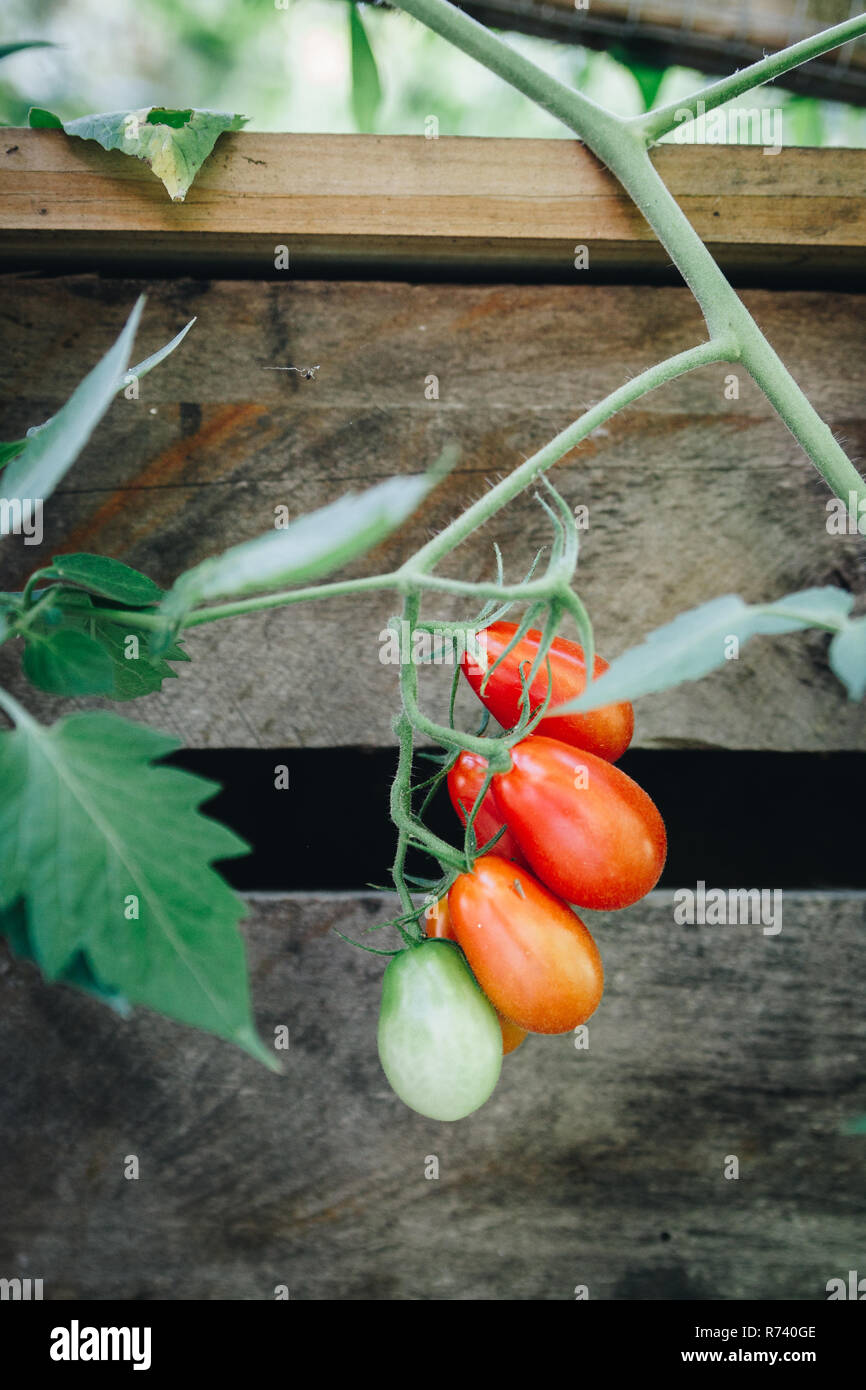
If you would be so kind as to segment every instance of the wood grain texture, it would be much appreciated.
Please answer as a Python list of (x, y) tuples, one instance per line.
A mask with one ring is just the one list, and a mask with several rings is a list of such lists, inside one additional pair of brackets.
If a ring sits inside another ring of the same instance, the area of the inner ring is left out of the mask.
[[(672, 65), (687, 66), (700, 72), (727, 75), (819, 30), (847, 20), (854, 12), (846, 0), (740, 0), (735, 4), (720, 5), (714, 0), (595, 0), (579, 7), (574, 0), (469, 0), (465, 7), (472, 16), (489, 25), (615, 52), (621, 44), (646, 64), (663, 68)], [(785, 74), (785, 87), (811, 96), (863, 104), (866, 93), (866, 46), (861, 38)]]
[[(150, 295), (136, 354), (150, 352), (196, 313), (200, 319), (173, 361), (142, 381), (139, 401), (118, 399), (57, 495), (46, 504), (44, 545), (5, 544), (0, 555), (1, 586), (14, 589), (53, 553), (82, 549), (115, 555), (168, 585), (183, 568), (272, 526), (275, 506), (286, 505), (293, 517), (389, 475), (424, 469), (450, 439), (461, 445), (461, 463), (420, 513), (354, 570), (373, 573), (393, 567), (488, 485), (629, 375), (701, 338), (700, 318), (687, 292), (620, 286), (547, 287), (101, 280), (91, 276), (55, 281), (10, 278), (0, 286), (0, 326), (11, 348), (0, 438), (13, 438), (54, 412), (115, 336), (141, 287)], [(864, 593), (863, 537), (827, 535), (826, 489), (753, 383), (740, 371), (738, 400), (725, 399), (725, 367), (703, 369), (654, 393), (603, 428), (554, 470), (553, 478), (571, 504), (590, 507), (579, 576), (603, 655), (614, 656), (681, 611), (730, 590), (754, 602), (827, 581)], [(397, 670), (380, 662), (380, 636), (396, 599), (384, 594), (336, 600), (200, 628), (188, 638), (194, 661), (164, 693), (124, 707), (124, 713), (166, 728), (194, 746), (391, 745)], [(755, 641), (722, 674), (639, 703), (636, 743), (814, 750), (866, 747), (862, 707), (848, 704), (827, 668), (824, 637), (805, 635)], [(866, 429), (861, 381), (866, 329), (858, 295), (752, 292), (746, 300), (807, 392), (855, 457), (863, 457)], [(451, 573), (478, 581), (493, 574), (492, 540), (503, 546), (509, 574), (520, 575), (551, 536), (532, 492), (524, 494), (451, 560)], [(431, 712), (443, 712), (448, 672), (440, 668), (424, 674)], [(21, 694), (14, 648), (0, 652), (1, 677)], [(265, 366), (322, 364), (317, 380), (265, 370)], [(27, 693), (27, 699), (46, 717), (68, 706)], [(458, 616), (453, 600), (430, 601), (429, 616)], [(439, 400), (425, 400), (425, 378), (439, 377)]]
[[(630, 199), (594, 156), (576, 141), (392, 136), (232, 134), (222, 136), (183, 204), (174, 204), (144, 163), (55, 131), (9, 130), (0, 149), (0, 259), (9, 268), (133, 268), (137, 271), (274, 275), (275, 246), (288, 245), (295, 273), (357, 265), (393, 278), (411, 270), (440, 277), (464, 268), (476, 273), (529, 273), (534, 268), (571, 281), (576, 244), (586, 245), (595, 273), (665, 273), (667, 257)], [(862, 283), (866, 261), (866, 150), (788, 149), (768, 158), (760, 147), (666, 145), (655, 151), (656, 166), (698, 231), (728, 272), (766, 280), (792, 274)]]
[[(382, 962), (333, 938), (333, 926), (353, 936), (382, 918), (385, 900), (311, 896), (255, 902), (247, 926), (255, 1007), (265, 1037), (282, 1023), (291, 1030), (284, 1077), (274, 1077), (229, 1046), (143, 1012), (124, 1024), (95, 1002), (41, 982), (32, 966), (4, 962), (0, 1039), (6, 1064), (0, 1119), (7, 1143), (0, 1158), (0, 1272), (45, 1279), (45, 1299), (271, 1299), (278, 1283), (299, 1300), (571, 1300), (577, 1284), (588, 1284), (591, 1299), (826, 1299), (826, 1281), (857, 1266), (863, 1245), (862, 1139), (843, 1130), (866, 1106), (863, 1072), (864, 898), (785, 893), (782, 932), (767, 938), (757, 926), (674, 926), (670, 894), (657, 893), (625, 913), (590, 918), (606, 967), (606, 995), (589, 1028), (589, 1051), (576, 1051), (571, 1036), (531, 1039), (505, 1063), (499, 1087), (486, 1107), (458, 1125), (433, 1123), (405, 1109), (387, 1087), (378, 1065), (375, 1038)], [(739, 1180), (722, 1176), (728, 1154), (739, 1157)], [(129, 1154), (139, 1157), (139, 1181), (122, 1176)], [(439, 1180), (423, 1177), (428, 1155), (439, 1159)]]

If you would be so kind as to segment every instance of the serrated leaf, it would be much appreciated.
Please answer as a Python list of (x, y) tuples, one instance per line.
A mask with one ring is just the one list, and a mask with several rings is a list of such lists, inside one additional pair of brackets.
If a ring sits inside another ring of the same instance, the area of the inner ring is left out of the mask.
[[(99, 999), (122, 1017), (129, 1017), (132, 1011), (128, 1000), (114, 989), (97, 978), (83, 953), (78, 953), (72, 960), (68, 968), (58, 978), (58, 982), (68, 984)], [(7, 937), (13, 955), (17, 958), (37, 963), (29, 935), (25, 902), (21, 900), (0, 912), (0, 934)]]
[(198, 172), (223, 132), (241, 130), (249, 118), (233, 113), (205, 110), (146, 107), (137, 110), (93, 114), (65, 122), (41, 108), (32, 108), (29, 119), (31, 126), (59, 125), (70, 136), (94, 140), (107, 150), (119, 150), (148, 164), (164, 185), (173, 201), (182, 201)]
[(100, 644), (82, 631), (64, 630), (38, 632), (31, 628), (26, 633), (26, 643), (22, 658), (22, 670), (32, 685), (51, 694), (73, 696), (109, 694), (113, 688), (114, 677), (110, 660)]
[(351, 102), (353, 114), (357, 128), (363, 132), (372, 131), (376, 113), (382, 101), (382, 92), (377, 63), (360, 13), (355, 3), (349, 3), (349, 20), (352, 78)]
[(238, 927), (244, 906), (211, 866), (214, 861), (246, 852), (246, 845), (229, 830), (201, 814), (197, 806), (217, 789), (215, 784), (182, 770), (153, 763), (178, 748), (178, 740), (106, 713), (74, 715), (45, 729), (17, 708), (15, 729), (0, 736), (0, 907), (26, 894), (30, 940), (38, 962), (49, 979), (57, 979), (82, 951), (98, 978), (109, 981), (129, 999), (232, 1041), (275, 1070), (275, 1058), (257, 1036), (252, 1019), (243, 942)]
[(89, 592), (131, 608), (144, 607), (158, 603), (164, 592), (153, 580), (127, 565), (109, 557), (81, 553), (53, 556), (50, 567), (58, 578), (85, 588)]
[(170, 354), (183, 339), (195, 321), (191, 320), (170, 342), (133, 368), (126, 368), (145, 300), (140, 296), (115, 344), (79, 385), (64, 406), (49, 420), (29, 430), (22, 449), (11, 459), (7, 458), (7, 471), (3, 478), (3, 495), (8, 500), (45, 499), (52, 493), (80, 452), (116, 394), (131, 377), (140, 378)]
[(805, 590), (768, 605), (749, 605), (736, 595), (724, 595), (679, 615), (673, 621), (649, 634), (643, 643), (622, 655), (576, 699), (550, 709), (549, 713), (581, 712), (667, 689), (684, 682), (697, 680), (726, 663), (728, 639), (736, 638), (740, 647), (754, 635), (779, 634), (813, 626), (841, 626), (853, 601), (852, 594), (830, 587)]
[(433, 482), (431, 475), (391, 478), (361, 493), (351, 493), (295, 521), (282, 530), (275, 530), (236, 546), (186, 572), (176, 582), (162, 605), (162, 611), (174, 621), (202, 601), (274, 588), (320, 578), (370, 549), (404, 521), (428, 492)]
[(829, 662), (832, 670), (845, 686), (850, 700), (855, 701), (861, 700), (866, 692), (866, 618), (861, 617), (851, 622), (833, 637), (829, 650)]
[(64, 406), (38, 430), (28, 436), (24, 450), (8, 465), (3, 481), (4, 496), (8, 499), (45, 499), (51, 494), (87, 441), (90, 435), (105, 413), (116, 391), (129, 356), (145, 300), (140, 296), (115, 344), (78, 386)]
[[(164, 679), (176, 677), (176, 673), (168, 663), (172, 661), (189, 661), (189, 656), (178, 643), (170, 643), (162, 656), (154, 656), (149, 649), (151, 629), (138, 626), (127, 618), (119, 623), (114, 609), (106, 603), (95, 602), (86, 594), (80, 591), (59, 592), (48, 608), (40, 611), (24, 634), (50, 635), (59, 630), (83, 634), (98, 643), (109, 662), (111, 673), (111, 685), (105, 693), (115, 700), (124, 701), (160, 691)], [(79, 693), (67, 687), (53, 693), (68, 695)]]

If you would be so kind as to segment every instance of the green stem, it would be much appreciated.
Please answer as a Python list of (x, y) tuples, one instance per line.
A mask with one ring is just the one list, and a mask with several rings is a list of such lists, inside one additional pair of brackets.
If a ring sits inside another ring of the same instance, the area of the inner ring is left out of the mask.
[(392, 877), (405, 911), (413, 912), (414, 906), (404, 875), (408, 840), (407, 822), (411, 816), (411, 776), (413, 741), (413, 730), (404, 714), (397, 720), (395, 728), (399, 746), (398, 768), (391, 788), (390, 807), (392, 820), (398, 828), (398, 842), (392, 869)]
[[(365, 591), (401, 588), (401, 583), (396, 574), (383, 574), (288, 591), (217, 605), (188, 614), (181, 623), (184, 629), (194, 627), (217, 620), (286, 605)], [(132, 615), (126, 614), (128, 620)]]
[[(610, 169), (643, 214), (698, 301), (706, 321), (711, 341), (717, 338), (730, 346), (730, 361), (740, 356), (826, 481), (852, 512), (866, 497), (866, 484), (767, 342), (653, 166), (646, 147), (647, 127), (621, 119), (567, 88), (444, 0), (400, 0), (401, 7), (524, 93), (571, 128)], [(758, 64), (758, 83), (866, 30), (866, 17), (860, 17), (807, 41)], [(755, 71), (746, 70), (740, 77), (707, 89), (730, 96), (754, 85)]]
[[(398, 842), (398, 850), (402, 849), (402, 855), (395, 862), (395, 871), (399, 872), (398, 889), (401, 882), (407, 895), (408, 891), (402, 878), (406, 844), (414, 841), (444, 865), (460, 870), (466, 867), (455, 847), (427, 829), (412, 813), (411, 799), (412, 737), (415, 729), (425, 732), (423, 716), (420, 721), (414, 717), (418, 709), (417, 696), (418, 674), (414, 661), (402, 662), (400, 670), (400, 687), (403, 711), (395, 726), (401, 746), (398, 768), (391, 794), (391, 814), (404, 840)], [(405, 596), (402, 616), (412, 630), (419, 616), (420, 598), (418, 592), (409, 592)], [(451, 731), (446, 731), (451, 738), (456, 738)]]
[(689, 110), (693, 118), (700, 111), (709, 111), (738, 96), (776, 79), (796, 67), (866, 33), (866, 15), (860, 15), (802, 40), (710, 85), (701, 91), (635, 118), (629, 123), (641, 130), (649, 141), (657, 140), (684, 120), (683, 111)]
[(649, 368), (624, 384), (585, 413), (518, 467), (420, 549), (397, 574), (416, 583), (421, 583), (420, 570), (428, 570), (496, 512), (619, 410), (666, 382), (703, 365), (728, 359), (730, 349), (723, 343), (709, 341), (687, 350)]
[(56, 578), (56, 572), (50, 567), (38, 569), (38, 570), (31, 574), (26, 584), (21, 596), (22, 605), (25, 609), (29, 608), (32, 602), (32, 597), (33, 591), (40, 580), (48, 578)]

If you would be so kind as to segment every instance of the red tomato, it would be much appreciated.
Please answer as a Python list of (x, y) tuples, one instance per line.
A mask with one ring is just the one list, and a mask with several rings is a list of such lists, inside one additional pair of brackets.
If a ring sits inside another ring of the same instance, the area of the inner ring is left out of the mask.
[[(441, 938), (456, 941), (450, 914), (447, 896), (428, 907), (425, 913), (426, 933), (428, 937)], [(527, 1032), (497, 1012), (497, 1016), (502, 1034), (502, 1045), (503, 1056), (512, 1052), (526, 1039)]]
[(522, 1028), (535, 1033), (564, 1033), (585, 1022), (597, 1008), (603, 992), (603, 967), (595, 941), (575, 913), (530, 874), (492, 853), (477, 860), (471, 873), (460, 875), (451, 887), (448, 900), (454, 932), (478, 982), (498, 1012)]
[[(452, 803), (464, 826), (485, 778), (487, 766), (486, 760), (478, 754), (463, 751), (448, 773), (447, 784)], [(473, 822), (478, 848), (489, 842), (505, 822), (505, 818), (501, 814), (491, 785)], [(490, 851), (503, 858), (510, 859), (524, 867), (529, 867), (511, 832), (507, 829)]]
[(493, 778), (496, 799), (532, 870), (550, 890), (568, 902), (594, 909), (619, 909), (635, 903), (654, 887), (661, 873), (666, 855), (666, 836), (662, 818), (649, 796), (621, 770), (587, 752), (546, 737), (532, 736), (511, 749), (512, 769)]
[[(583, 714), (557, 715), (551, 711), (539, 724), (534, 732), (566, 742), (612, 762), (619, 758), (630, 743), (634, 726), (633, 706), (628, 703), (618, 703)], [(461, 660), (464, 675), (485, 706), (505, 729), (514, 728), (520, 716), (521, 683), (520, 666), (525, 663), (524, 673), (527, 677), (538, 650), (541, 634), (538, 630), (530, 630), (489, 677), (482, 692), (484, 673), (468, 654)], [(586, 683), (586, 667), (582, 647), (558, 636), (552, 643), (549, 653), (553, 683), (551, 705), (564, 703), (582, 693)], [(517, 631), (517, 624), (499, 621), (485, 629), (488, 663), (491, 667)], [(548, 687), (547, 666), (543, 663), (530, 688), (530, 703), (533, 711), (543, 703)], [(608, 663), (596, 655), (594, 662), (594, 677), (608, 670)]]

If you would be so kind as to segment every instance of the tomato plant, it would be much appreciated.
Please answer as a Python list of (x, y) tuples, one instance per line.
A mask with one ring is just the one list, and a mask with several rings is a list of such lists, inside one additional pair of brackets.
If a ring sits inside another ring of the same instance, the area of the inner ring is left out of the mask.
[[(539, 630), (531, 629), (503, 656), (518, 631), (518, 624), (501, 621), (488, 626), (483, 633), (489, 670), (485, 673), (469, 653), (461, 659), (464, 675), (485, 706), (505, 729), (511, 729), (519, 722), (523, 693), (521, 669), (527, 677), (538, 655), (543, 635)], [(535, 733), (558, 739), (613, 762), (619, 758), (629, 745), (634, 730), (634, 713), (631, 703), (620, 702), (582, 714), (546, 714), (533, 729)], [(549, 709), (579, 697), (586, 687), (586, 664), (583, 650), (578, 644), (561, 637), (555, 637), (547, 650), (552, 677)], [(530, 707), (534, 710), (541, 707), (548, 693), (547, 667), (543, 662), (528, 691)], [(608, 663), (596, 654), (593, 669), (595, 679), (609, 669)]]
[(383, 1070), (397, 1095), (418, 1112), (436, 1120), (453, 1121), (469, 1115), (487, 1100), (498, 1082), (502, 1058), (501, 1033), (493, 1007), (480, 990), (457, 946), (445, 940), (431, 940), (401, 951), (388, 966), (384, 976), (378, 1032), (378, 1048)]
[(518, 1026), (534, 1033), (563, 1033), (585, 1022), (596, 1010), (603, 992), (603, 970), (600, 955), (591, 934), (573, 911), (530, 874), (491, 853), (476, 861), (472, 872), (460, 875), (451, 887), (448, 902), (455, 935), (482, 989), (498, 1010)]
[[(402, 941), (385, 975), (380, 1041), (383, 1066), (399, 1094), (427, 1115), (451, 1119), (470, 1112), (491, 1092), (508, 1041), (468, 965), (502, 1014), (516, 1025), (551, 1032), (592, 1011), (601, 995), (601, 967), (592, 939), (567, 903), (614, 910), (633, 904), (658, 881), (667, 849), (662, 819), (647, 794), (613, 764), (632, 734), (632, 699), (701, 678), (726, 664), (728, 642), (812, 627), (831, 633), (828, 662), (854, 701), (866, 693), (866, 617), (852, 616), (853, 594), (831, 585), (752, 605), (729, 593), (681, 614), (609, 665), (596, 656), (591, 618), (574, 587), (580, 539), (572, 505), (546, 479), (553, 466), (622, 410), (687, 372), (721, 364), (739, 364), (771, 401), (861, 535), (866, 483), (783, 364), (665, 186), (649, 152), (687, 116), (694, 117), (866, 32), (866, 16), (813, 36), (697, 93), (625, 121), (539, 69), (529, 58), (443, 0), (401, 0), (401, 6), (563, 121), (620, 180), (696, 297), (706, 325), (700, 341), (631, 376), (536, 450), (390, 572), (322, 582), (393, 534), (454, 465), (452, 445), (423, 475), (395, 477), (227, 549), (178, 575), (168, 592), (113, 558), (58, 554), (18, 591), (0, 594), (0, 643), (16, 641), (26, 679), (54, 696), (126, 699), (158, 691), (188, 654), (185, 637), (200, 625), (295, 603), (383, 590), (399, 596), (399, 631), (456, 643), (486, 628), (493, 660), (520, 631), (514, 650), (483, 681), (464, 661), (465, 674), (506, 733), (466, 732), (455, 724), (455, 681), (446, 721), (436, 722), (422, 709), (416, 661), (400, 657), (399, 751), (390, 807), (397, 841), (391, 875), (400, 907), (390, 922)], [(0, 733), (0, 934), (50, 978), (83, 987), (120, 1009), (142, 1004), (231, 1040), (270, 1066), (277, 1062), (254, 1026), (239, 922), (244, 910), (212, 865), (244, 848), (240, 841), (197, 810), (212, 785), (161, 763), (174, 741), (114, 715), (72, 713), (46, 729), (10, 692), (0, 689), (0, 705), (11, 726)], [(20, 534), (59, 485), (110, 405), (179, 346), (187, 329), (132, 368), (128, 364), (142, 306), (138, 303), (119, 337), (52, 417), (0, 446), (3, 532)], [(242, 116), (155, 108), (66, 121), (35, 107), (31, 123), (147, 159), (159, 143), (168, 192), (179, 199), (222, 130), (238, 129)], [(481, 574), (476, 551), (459, 579), (436, 571), (508, 503), (532, 486), (552, 531), (523, 582), (506, 582), (504, 557), (495, 547), (495, 572)], [(433, 833), (423, 816), (444, 779), (464, 823), (488, 774), (493, 778), (471, 828), (458, 846)], [(426, 939), (417, 890), (449, 899), (457, 943)], [(422, 618), (422, 603), (437, 593), (465, 602), (467, 611), (438, 625)], [(405, 869), (410, 849), (425, 852), (439, 877), (415, 880)], [(426, 782), (415, 784), (413, 754), (419, 740), (439, 766)], [(476, 850), (505, 824), (493, 853), (476, 860)], [(557, 636), (566, 617), (576, 626), (579, 645)], [(548, 700), (536, 730), (526, 729), (529, 711)], [(519, 629), (506, 617), (515, 604), (525, 609)], [(354, 42), (360, 72), (363, 41), (356, 23)]]
[(532, 869), (550, 889), (568, 902), (594, 909), (620, 909), (636, 902), (654, 887), (662, 871), (666, 853), (666, 835), (661, 816), (649, 796), (621, 770), (602, 759), (549, 738), (532, 736), (512, 749), (512, 770), (494, 777), (497, 800)]

